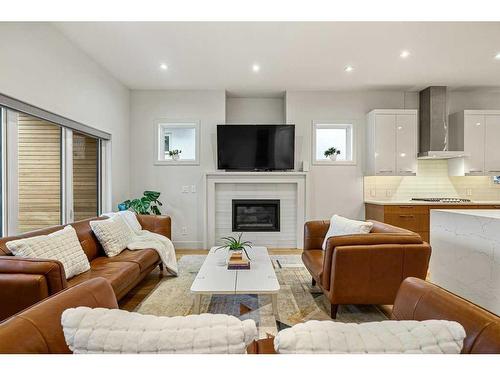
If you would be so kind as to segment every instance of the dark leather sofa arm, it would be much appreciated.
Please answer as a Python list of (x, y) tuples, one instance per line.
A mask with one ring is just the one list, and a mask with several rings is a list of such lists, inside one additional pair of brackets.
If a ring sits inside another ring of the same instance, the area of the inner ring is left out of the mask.
[(0, 321), (38, 302), (43, 299), (64, 289), (67, 285), (65, 274), (63, 266), (59, 261), (16, 257), (12, 256), (0, 256), (0, 301), (9, 301), (0, 305)]
[(145, 230), (165, 236), (171, 240), (171, 220), (170, 216), (162, 215), (142, 215), (138, 214), (137, 217), (139, 222), (144, 230)]
[(0, 324), (0, 354), (8, 353), (29, 354), (41, 353), (46, 354), (50, 353), (59, 354), (71, 353), (65, 341), (61, 323), (61, 315), (64, 310), (81, 306), (95, 308), (99, 307), (117, 309), (118, 306), (114, 292), (108, 281), (101, 277), (97, 277), (60, 292), (1, 323)]

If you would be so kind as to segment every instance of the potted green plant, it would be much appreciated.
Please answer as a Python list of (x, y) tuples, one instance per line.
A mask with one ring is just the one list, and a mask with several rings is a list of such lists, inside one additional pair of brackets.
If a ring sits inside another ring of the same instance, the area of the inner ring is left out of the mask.
[(161, 215), (160, 207), (162, 206), (162, 202), (158, 199), (161, 193), (154, 191), (143, 191), (143, 197), (124, 201), (117, 206), (120, 211), (128, 210), (130, 208), (138, 214), (150, 215), (151, 214), (157, 215)]
[(222, 249), (228, 249), (228, 259), (232, 251), (243, 251), (248, 259), (249, 260), (251, 259), (246, 251), (246, 247), (251, 248), (252, 246), (251, 241), (242, 241), (242, 232), (237, 237), (235, 236), (221, 237), (222, 246), (216, 247), (215, 251)]
[(183, 151), (176, 149), (175, 150), (171, 150), (168, 152), (170, 157), (173, 159), (171, 160), (179, 160), (180, 154)]
[(337, 160), (337, 156), (341, 153), (340, 150), (339, 150), (334, 147), (329, 147), (324, 153), (325, 157), (330, 158), (330, 160), (334, 161)]

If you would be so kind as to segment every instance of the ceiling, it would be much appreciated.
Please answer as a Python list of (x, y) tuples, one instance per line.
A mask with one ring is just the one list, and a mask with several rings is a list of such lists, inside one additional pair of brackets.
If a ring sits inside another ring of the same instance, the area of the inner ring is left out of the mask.
[[(500, 87), (500, 59), (493, 58), (500, 52), (500, 23), (462, 23), (326, 22), (293, 23), (265, 22), (199, 22), (95, 22), (73, 23), (53, 23), (63, 34), (130, 89), (225, 89), (235, 91), (247, 91), (392, 89), (417, 90), (430, 85), (446, 85), (453, 89), (485, 87)], [(404, 49), (411, 53), (405, 60), (399, 56)], [(260, 65), (260, 71), (256, 73), (251, 69), (253, 64)], [(161, 62), (168, 65), (167, 71), (159, 69)], [(344, 71), (348, 64), (354, 68), (352, 72)]]

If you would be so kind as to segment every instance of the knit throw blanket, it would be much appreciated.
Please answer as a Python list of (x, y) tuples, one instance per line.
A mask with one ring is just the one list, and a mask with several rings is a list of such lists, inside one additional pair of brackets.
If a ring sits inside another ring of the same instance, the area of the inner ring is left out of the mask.
[(127, 245), (128, 250), (139, 250), (151, 248), (157, 252), (163, 264), (170, 273), (177, 276), (178, 270), (175, 249), (171, 240), (164, 236), (145, 230), (143, 230), (134, 213), (130, 211), (122, 211), (114, 213), (107, 213), (103, 216), (111, 217), (115, 215), (121, 215), (131, 232), (129, 243)]

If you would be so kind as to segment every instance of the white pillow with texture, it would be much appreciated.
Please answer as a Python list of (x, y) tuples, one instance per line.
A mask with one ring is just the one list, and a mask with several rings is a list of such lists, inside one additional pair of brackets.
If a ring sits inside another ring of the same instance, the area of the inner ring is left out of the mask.
[(67, 226), (61, 230), (49, 234), (11, 241), (6, 243), (9, 250), (16, 256), (28, 258), (49, 259), (60, 261), (63, 265), (67, 279), (89, 270), (90, 266), (88, 259), (80, 243), (75, 230), (72, 226)]
[(134, 212), (127, 210), (125, 211), (121, 211), (117, 213), (118, 215), (122, 216), (122, 217), (128, 225), (135, 233), (139, 233), (142, 229), (142, 227), (137, 218), (137, 216)]
[(110, 218), (105, 220), (91, 221), (90, 225), (97, 238), (103, 247), (104, 251), (108, 257), (114, 257), (123, 251), (131, 240), (133, 234), (131, 230), (120, 215), (115, 215)]
[(333, 215), (330, 221), (330, 225), (327, 234), (326, 234), (321, 248), (325, 251), (328, 238), (336, 236), (348, 235), (355, 234), (365, 234), (370, 232), (374, 224), (370, 222), (353, 220), (337, 215)]
[(466, 334), (464, 328), (458, 323), (454, 321), (438, 320), (428, 320), (426, 321), (391, 321), (371, 322), (358, 324), (354, 323), (345, 323), (329, 321), (309, 321), (305, 323), (300, 323), (288, 329), (280, 331), (274, 341), (275, 350), (281, 354), (305, 354), (328, 353), (341, 354), (360, 353), (383, 354), (457, 354), (461, 352)]
[(255, 322), (249, 319), (243, 321), (233, 316), (218, 314), (206, 314), (171, 317), (147, 315), (116, 309), (80, 307), (65, 310), (62, 315), (61, 322), (66, 342), (71, 351), (76, 354), (95, 353), (133, 354), (138, 353), (166, 353), (171, 354), (180, 353), (203, 354), (244, 354), (248, 345), (257, 338), (257, 330)]

